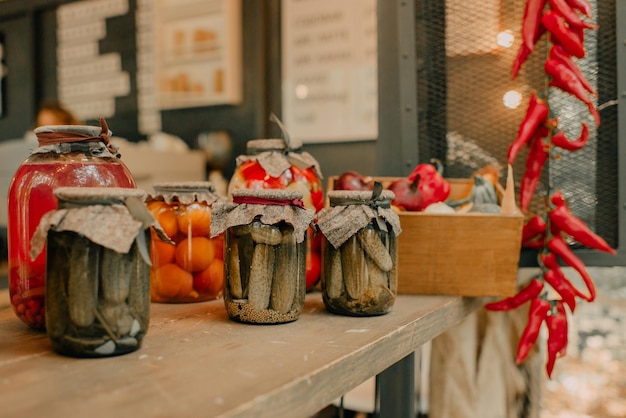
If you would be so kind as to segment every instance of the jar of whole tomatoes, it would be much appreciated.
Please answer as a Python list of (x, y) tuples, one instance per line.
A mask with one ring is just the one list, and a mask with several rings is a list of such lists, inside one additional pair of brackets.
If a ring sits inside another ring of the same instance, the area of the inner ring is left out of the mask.
[(106, 357), (137, 351), (148, 329), (150, 300), (149, 264), (150, 260), (150, 230), (156, 223), (144, 204), (145, 192), (139, 189), (111, 187), (59, 187), (53, 192), (58, 199), (58, 208), (47, 213), (43, 216), (32, 240), (31, 256), (39, 255), (46, 243), (46, 331), (51, 341), (53, 349), (61, 354), (77, 357)]
[(65, 125), (39, 127), (35, 131), (39, 144), (17, 170), (11, 182), (8, 194), (8, 251), (9, 289), (13, 310), (23, 322), (35, 329), (45, 329), (45, 250), (32, 260), (29, 256), (30, 240), (43, 215), (57, 207), (57, 201), (52, 191), (59, 186), (136, 188), (136, 184), (129, 170), (122, 162), (116, 148), (109, 143), (111, 134), (105, 121), (101, 119), (101, 126)]
[(225, 273), (224, 302), (229, 317), (235, 321), (254, 324), (274, 324), (290, 322), (298, 318), (304, 306), (306, 290), (306, 255), (305, 234), (314, 217), (314, 211), (304, 208), (300, 192), (281, 190), (247, 190), (233, 190), (233, 202), (216, 203), (213, 208), (212, 235), (225, 233)]
[[(247, 142), (247, 155), (238, 156), (236, 162), (236, 168), (227, 188), (230, 196), (234, 190), (243, 189), (280, 189), (297, 191), (301, 193), (305, 207), (317, 212), (323, 208), (324, 204), (322, 176), (319, 164), (315, 158), (301, 149), (302, 144), (288, 138), (284, 139), (256, 139)], [(320, 248), (321, 238), (313, 227), (307, 231), (306, 248), (306, 285), (308, 290), (312, 290), (319, 281), (321, 272), (321, 257)]]
[(399, 216), (390, 206), (394, 196), (392, 191), (382, 190), (381, 183), (375, 183), (373, 191), (328, 191), (330, 206), (320, 211), (316, 222), (323, 235), (322, 243), (323, 267), (321, 283), (323, 302), (329, 312), (351, 316), (373, 316), (388, 313), (394, 303), (397, 292), (397, 258), (397, 237), (401, 231)]
[(198, 181), (194, 182), (162, 183), (153, 185), (155, 194), (148, 199), (147, 206), (173, 243), (162, 241), (153, 231), (152, 236), (151, 298), (153, 302), (183, 303), (205, 301), (221, 297), (224, 278), (223, 245), (223, 235), (210, 238), (211, 220), (211, 207), (215, 202), (224, 198), (217, 195), (211, 182)]

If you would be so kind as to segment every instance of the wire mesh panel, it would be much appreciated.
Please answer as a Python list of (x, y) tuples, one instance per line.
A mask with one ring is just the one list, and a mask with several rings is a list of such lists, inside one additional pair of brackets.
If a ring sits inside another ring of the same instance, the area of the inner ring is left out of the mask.
[[(415, 0), (418, 118), (420, 160), (427, 161), (433, 157), (445, 161), (446, 177), (468, 177), (477, 170), (487, 165), (499, 166), (502, 177), (506, 175), (507, 150), (516, 137), (533, 92), (547, 100), (554, 117), (558, 118), (558, 125), (571, 139), (579, 136), (582, 121), (588, 124), (591, 133), (588, 145), (582, 150), (574, 152), (563, 151), (549, 160), (529, 208), (529, 213), (545, 214), (545, 197), (549, 191), (562, 190), (572, 212), (608, 241), (611, 246), (618, 247), (617, 108), (615, 14), (615, 0), (592, 1), (594, 15), (589, 20), (599, 25), (599, 30), (585, 30), (586, 57), (576, 63), (598, 92), (595, 103), (600, 111), (601, 125), (597, 128), (584, 104), (572, 96), (549, 86), (544, 67), (550, 45), (547, 36), (543, 36), (514, 80), (510, 73), (521, 41), (521, 26), (526, 0), (484, 0), (480, 2)], [(513, 165), (518, 196), (520, 180), (526, 168), (527, 149), (523, 148)]]

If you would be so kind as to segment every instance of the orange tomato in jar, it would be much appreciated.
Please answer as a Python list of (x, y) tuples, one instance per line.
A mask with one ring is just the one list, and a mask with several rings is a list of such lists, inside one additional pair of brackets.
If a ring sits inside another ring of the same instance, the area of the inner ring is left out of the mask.
[(224, 263), (222, 259), (216, 258), (209, 264), (209, 266), (200, 272), (195, 274), (193, 278), (193, 287), (198, 293), (212, 296), (210, 297), (218, 298), (222, 293), (224, 281)]
[(177, 244), (175, 252), (175, 258), (176, 264), (189, 272), (198, 272), (207, 268), (214, 258), (214, 247), (209, 238), (203, 237), (192, 237), (190, 238), (185, 238)]
[(177, 224), (179, 231), (186, 235), (195, 237), (199, 236), (210, 237), (211, 217), (211, 208), (205, 205), (198, 203), (193, 203), (186, 206), (182, 206), (177, 213)]

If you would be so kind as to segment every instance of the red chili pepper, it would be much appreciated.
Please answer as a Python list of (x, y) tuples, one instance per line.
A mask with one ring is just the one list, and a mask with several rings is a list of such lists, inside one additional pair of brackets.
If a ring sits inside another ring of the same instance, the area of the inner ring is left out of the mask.
[(525, 248), (539, 250), (544, 248), (545, 242), (544, 243), (545, 237), (541, 237), (541, 238), (532, 239), (532, 240), (523, 241), (521, 245), (521, 246)]
[(551, 140), (552, 144), (556, 146), (565, 150), (572, 151), (576, 151), (581, 149), (586, 146), (589, 138), (589, 131), (586, 124), (582, 123), (581, 132), (578, 138), (573, 140), (568, 139), (563, 131), (560, 131), (556, 134), (552, 136)]
[(591, 17), (592, 8), (591, 5), (588, 0), (566, 0), (569, 5), (573, 8), (580, 11), (582, 13), (587, 17)]
[(616, 251), (608, 245), (604, 239), (595, 233), (580, 219), (571, 213), (564, 198), (558, 190), (551, 196), (550, 200), (556, 207), (549, 212), (549, 217), (551, 224), (551, 231), (555, 234), (563, 232), (570, 236), (576, 241), (585, 246), (615, 255)]
[(548, 241), (547, 246), (549, 250), (558, 256), (568, 265), (576, 270), (583, 280), (589, 292), (589, 296), (585, 298), (588, 302), (592, 302), (595, 299), (596, 295), (595, 285), (584, 264), (573, 252), (568, 245), (560, 235), (555, 235)]
[(509, 164), (512, 164), (517, 154), (523, 146), (531, 141), (537, 130), (542, 124), (546, 122), (549, 114), (549, 108), (545, 100), (539, 99), (535, 93), (532, 93), (526, 115), (520, 126), (517, 137), (514, 142), (510, 145), (508, 152), (508, 160)]
[(585, 77), (578, 66), (571, 58), (560, 44), (556, 43), (550, 49), (549, 57), (560, 62), (568, 67), (576, 76), (587, 91), (597, 97), (597, 93), (593, 87)]
[(585, 55), (584, 45), (577, 33), (571, 30), (567, 24), (564, 17), (552, 10), (548, 10), (542, 15), (541, 22), (545, 27), (558, 41), (569, 54), (578, 58), (583, 58)]
[(565, 303), (569, 306), (571, 311), (574, 312), (576, 305), (576, 297), (580, 297), (586, 300), (589, 298), (581, 292), (570, 282), (561, 269), (556, 256), (552, 253), (547, 253), (540, 256), (542, 263), (548, 269), (543, 275), (544, 279), (561, 297)]
[(592, 101), (589, 97), (586, 90), (576, 75), (565, 65), (559, 61), (548, 57), (544, 65), (544, 68), (547, 74), (551, 76), (551, 80), (550, 85), (559, 88), (564, 91), (573, 95), (586, 104), (590, 112), (593, 116), (597, 127), (600, 127), (600, 116)]
[(527, 0), (526, 2), (524, 14), (522, 22), (522, 38), (524, 43), (531, 52), (534, 48), (535, 41), (538, 37), (539, 27), (541, 23), (541, 17), (545, 6), (546, 0)]
[(531, 240), (533, 238), (539, 236), (541, 237), (545, 235), (547, 225), (543, 218), (539, 215), (535, 215), (530, 219), (523, 225), (522, 236), (522, 242)]
[(586, 22), (582, 20), (575, 9), (565, 0), (548, 0), (551, 8), (563, 17), (569, 25), (577, 27), (586, 28), (591, 28), (595, 29), (598, 26)]
[[(512, 79), (516, 78), (522, 66), (525, 62), (532, 51), (533, 50), (529, 49), (525, 42), (522, 42), (518, 50), (516, 57), (513, 62), (512, 71)], [(545, 27), (540, 23), (539, 28), (536, 34), (533, 44), (535, 44), (538, 40), (546, 31)]]
[(520, 190), (520, 207), (523, 212), (526, 212), (527, 210), (540, 179), (542, 169), (549, 156), (549, 146), (540, 138), (534, 138), (529, 152), (527, 157), (526, 168), (521, 181)]
[(527, 284), (515, 295), (496, 302), (489, 303), (485, 305), (486, 309), (494, 311), (505, 311), (512, 310), (520, 306), (530, 300), (538, 297), (544, 287), (543, 282), (535, 278), (533, 279)]
[(551, 308), (551, 304), (547, 301), (541, 298), (536, 298), (531, 301), (529, 312), (528, 322), (521, 336), (517, 351), (516, 363), (519, 364), (526, 358), (535, 344), (539, 335), (541, 326)]
[(419, 177), (417, 185), (422, 197), (422, 207), (426, 207), (431, 204), (444, 201), (448, 198), (451, 189), (450, 184), (441, 174), (442, 170), (441, 164), (438, 160), (434, 160), (437, 166), (427, 163), (420, 164), (409, 174), (408, 178), (409, 182), (413, 182)]
[(565, 356), (568, 343), (568, 325), (566, 312), (563, 304), (559, 301), (557, 301), (555, 310), (545, 318), (548, 331), (547, 350), (547, 361), (546, 368), (549, 379), (550, 378), (557, 358)]

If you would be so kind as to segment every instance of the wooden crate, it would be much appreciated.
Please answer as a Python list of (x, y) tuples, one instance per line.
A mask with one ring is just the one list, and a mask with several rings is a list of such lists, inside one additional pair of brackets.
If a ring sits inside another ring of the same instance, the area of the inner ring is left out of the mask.
[[(515, 294), (521, 243), (523, 216), (480, 213), (452, 214), (432, 214), (417, 212), (399, 212), (402, 230), (398, 238), (399, 263), (398, 268), (398, 294), (427, 295), (496, 296), (502, 297)], [(451, 198), (456, 199), (466, 194), (471, 187), (471, 179), (448, 179), (451, 185)], [(376, 177), (385, 187), (395, 178), (385, 177)], [(328, 190), (332, 190), (336, 176), (328, 179)]]

